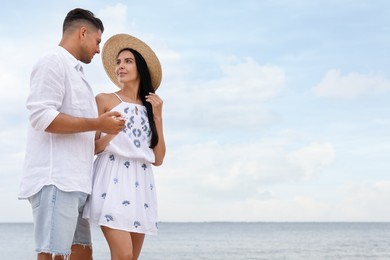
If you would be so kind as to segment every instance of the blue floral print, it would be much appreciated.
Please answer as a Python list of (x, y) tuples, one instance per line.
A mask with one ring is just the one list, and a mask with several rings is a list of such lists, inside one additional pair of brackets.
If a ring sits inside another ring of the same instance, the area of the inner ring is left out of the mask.
[(130, 164), (130, 163), (131, 162), (127, 161), (123, 164), (127, 167), (125, 168), (129, 168)]
[[(141, 148), (142, 143), (148, 143), (148, 147), (150, 142), (149, 139), (152, 133), (149, 127), (149, 122), (147, 117), (147, 113), (146, 109), (138, 109), (138, 107), (133, 108), (127, 107), (123, 109), (124, 114), (130, 114), (131, 116), (126, 119), (127, 121), (122, 131), (128, 134), (129, 139), (134, 139), (133, 143), (136, 148)], [(138, 125), (139, 129), (134, 127)]]
[(106, 214), (105, 217), (107, 222), (114, 221), (114, 220), (112, 216), (108, 214)]
[(134, 144), (138, 149), (141, 145), (141, 142), (137, 139), (134, 140)]
[(141, 226), (141, 223), (138, 221), (134, 221), (134, 224), (133, 224), (135, 228), (139, 228), (137, 227)]
[(135, 129), (137, 128), (133, 129), (133, 131), (132, 132), (135, 137), (140, 137), (141, 135), (141, 130), (139, 129)]

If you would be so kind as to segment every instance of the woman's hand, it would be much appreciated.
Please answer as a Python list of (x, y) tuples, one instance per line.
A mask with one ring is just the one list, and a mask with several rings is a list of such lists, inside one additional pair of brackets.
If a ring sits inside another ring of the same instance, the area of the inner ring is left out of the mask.
[(153, 93), (148, 93), (150, 94), (146, 96), (146, 101), (150, 103), (152, 105), (154, 120), (157, 121), (161, 121), (162, 119), (162, 112), (163, 102), (162, 100), (157, 94)]

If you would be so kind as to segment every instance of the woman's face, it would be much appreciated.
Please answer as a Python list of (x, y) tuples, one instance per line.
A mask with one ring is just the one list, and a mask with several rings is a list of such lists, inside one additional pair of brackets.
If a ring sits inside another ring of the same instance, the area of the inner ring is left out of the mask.
[(122, 83), (134, 82), (139, 81), (139, 75), (137, 69), (135, 58), (131, 51), (126, 50), (121, 52), (118, 56), (116, 60), (116, 64), (115, 71), (119, 82)]

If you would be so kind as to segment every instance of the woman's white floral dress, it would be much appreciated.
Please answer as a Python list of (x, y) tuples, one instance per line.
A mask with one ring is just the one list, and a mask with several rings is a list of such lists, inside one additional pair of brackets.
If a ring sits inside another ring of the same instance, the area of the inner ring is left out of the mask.
[(83, 217), (88, 219), (92, 223), (116, 229), (133, 232), (155, 235), (158, 229), (157, 224), (158, 220), (156, 191), (153, 172), (151, 166), (155, 159), (153, 150), (149, 148), (151, 137), (151, 132), (145, 106), (124, 102), (117, 96), (122, 101), (111, 111), (119, 111), (126, 119), (125, 127), (110, 143), (102, 153), (98, 154), (94, 164), (93, 187), (91, 196), (89, 198), (85, 207)]

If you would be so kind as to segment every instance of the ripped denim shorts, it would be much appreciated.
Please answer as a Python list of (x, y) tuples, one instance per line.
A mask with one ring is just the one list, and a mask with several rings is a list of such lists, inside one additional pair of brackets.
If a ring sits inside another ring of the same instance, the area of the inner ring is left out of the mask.
[(37, 253), (48, 253), (54, 255), (64, 255), (66, 260), (71, 252), (71, 246), (75, 244), (91, 246), (91, 233), (88, 221), (82, 218), (82, 213), (88, 194), (81, 192), (66, 192), (59, 190), (55, 185), (49, 185), (43, 187), (40, 191), (29, 198), (33, 210), (34, 226), (34, 233)]

